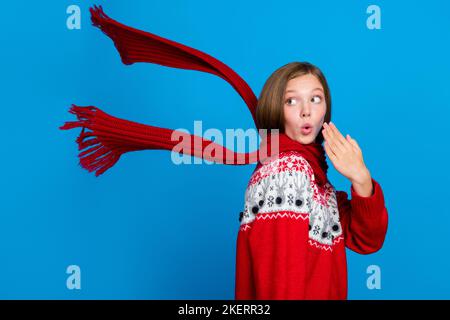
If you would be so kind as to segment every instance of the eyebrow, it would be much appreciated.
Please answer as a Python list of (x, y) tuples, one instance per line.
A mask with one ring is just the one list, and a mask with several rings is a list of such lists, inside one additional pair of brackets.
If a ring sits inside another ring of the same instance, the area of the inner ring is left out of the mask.
[[(290, 89), (292, 90), (287, 90), (286, 93), (291, 92), (298, 92), (296, 90)], [(323, 89), (318, 87), (312, 90), (312, 91), (316, 90), (320, 90), (323, 91)]]

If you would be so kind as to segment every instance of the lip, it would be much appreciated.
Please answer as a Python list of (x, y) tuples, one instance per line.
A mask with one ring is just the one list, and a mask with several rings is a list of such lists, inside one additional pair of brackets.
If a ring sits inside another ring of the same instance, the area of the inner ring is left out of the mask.
[(306, 123), (301, 126), (301, 132), (305, 135), (307, 135), (311, 133), (313, 128), (313, 127), (310, 123)]

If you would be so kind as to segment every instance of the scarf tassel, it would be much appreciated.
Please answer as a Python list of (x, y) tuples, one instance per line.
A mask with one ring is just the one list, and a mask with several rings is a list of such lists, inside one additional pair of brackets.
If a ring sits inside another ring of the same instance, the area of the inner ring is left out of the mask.
[[(111, 116), (94, 106), (79, 106), (72, 104), (69, 112), (76, 115), (78, 121), (69, 121), (58, 128), (62, 130), (67, 130), (82, 126), (82, 130), (76, 140), (78, 147), (80, 160), (79, 164), (90, 172), (95, 171), (95, 175), (99, 176), (115, 164), (125, 152), (149, 149), (162, 149), (172, 151), (180, 142), (178, 153), (194, 156), (217, 163), (236, 165), (258, 162), (259, 152), (245, 153), (238, 153), (219, 145), (212, 141), (198, 136), (175, 130), (147, 125), (118, 118)], [(172, 134), (176, 132), (181, 141), (172, 140)], [(208, 148), (211, 152), (205, 152)]]
[(58, 128), (62, 130), (66, 130), (78, 127), (82, 127), (82, 131), (75, 141), (78, 145), (78, 150), (81, 150), (92, 147), (79, 153), (79, 164), (84, 168), (90, 172), (95, 171), (95, 175), (99, 176), (115, 164), (119, 159), (122, 153), (120, 150), (114, 148), (108, 147), (106, 143), (101, 141), (100, 137), (97, 137), (94, 131), (86, 132), (86, 128), (92, 129), (92, 123), (94, 122), (96, 107), (92, 106), (87, 106), (83, 107), (72, 104), (69, 112), (76, 115), (79, 121), (69, 121)]

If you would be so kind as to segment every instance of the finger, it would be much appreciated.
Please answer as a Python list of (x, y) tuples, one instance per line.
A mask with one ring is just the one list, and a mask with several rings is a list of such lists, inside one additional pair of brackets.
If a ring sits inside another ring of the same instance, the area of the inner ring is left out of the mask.
[(342, 145), (338, 140), (336, 135), (333, 131), (331, 127), (328, 123), (324, 123), (325, 129), (327, 134), (329, 138), (329, 144), (331, 148), (335, 151), (335, 153), (339, 152), (343, 152), (345, 150)]
[(326, 140), (324, 143), (324, 148), (327, 154), (330, 159), (330, 160), (334, 162), (336, 158), (336, 156), (330, 148), (328, 143), (327, 142)]
[(356, 151), (357, 151), (357, 149), (353, 143), (349, 135), (347, 133), (346, 138), (346, 140), (350, 143), (351, 147)]
[(335, 124), (330, 121), (330, 122), (329, 126), (334, 135), (339, 143), (343, 146), (344, 149), (348, 149), (348, 147), (349, 147), (345, 138), (338, 129)]
[(325, 138), (326, 136), (327, 140), (329, 146), (335, 154), (337, 156), (338, 156), (344, 152), (342, 145), (337, 142), (336, 138), (330, 128), (328, 124), (324, 124), (325, 128), (323, 132)]
[(355, 147), (358, 151), (362, 151), (361, 150), (357, 142), (348, 134), (347, 133), (348, 140), (354, 148)]

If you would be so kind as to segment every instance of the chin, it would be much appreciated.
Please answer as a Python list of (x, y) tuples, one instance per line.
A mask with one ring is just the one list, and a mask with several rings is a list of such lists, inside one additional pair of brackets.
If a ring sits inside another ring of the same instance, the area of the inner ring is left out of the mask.
[[(317, 135), (313, 135), (313, 134), (306, 136), (305, 136), (299, 132), (295, 132), (297, 133), (294, 133), (295, 139), (292, 139), (298, 142), (303, 144), (307, 144), (311, 143), (315, 141), (317, 137)], [(292, 138), (291, 134), (286, 134), (289, 136)]]
[(307, 144), (311, 143), (315, 141), (315, 138), (305, 136), (301, 135), (299, 135), (296, 140), (297, 141), (303, 144)]

